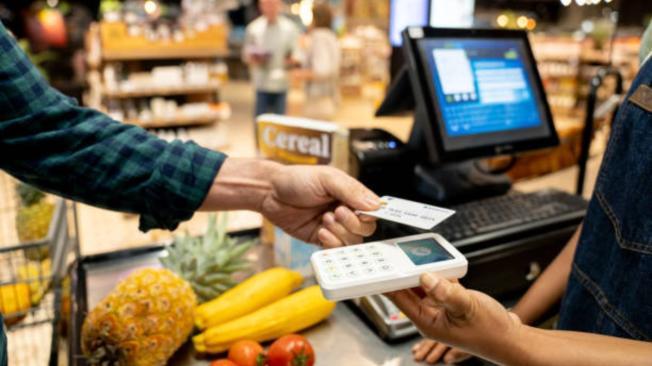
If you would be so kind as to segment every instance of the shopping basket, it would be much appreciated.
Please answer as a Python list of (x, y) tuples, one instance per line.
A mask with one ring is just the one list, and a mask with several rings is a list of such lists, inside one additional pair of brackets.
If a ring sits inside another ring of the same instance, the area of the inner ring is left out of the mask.
[(65, 301), (62, 286), (67, 265), (78, 255), (76, 235), (75, 225), (67, 225), (72, 219), (73, 206), (61, 198), (49, 196), (45, 198), (55, 206), (46, 237), (31, 242), (19, 243), (16, 227), (16, 217), (19, 207), (16, 191), (17, 180), (0, 171), (0, 309), (5, 319), (4, 325), (7, 333), (8, 345), (9, 365), (31, 366), (54, 365), (58, 363), (59, 336), (61, 329), (61, 308)]

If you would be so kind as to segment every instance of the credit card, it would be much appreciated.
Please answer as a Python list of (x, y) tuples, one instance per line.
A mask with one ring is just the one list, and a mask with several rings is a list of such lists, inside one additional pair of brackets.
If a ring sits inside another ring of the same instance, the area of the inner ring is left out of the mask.
[(382, 207), (375, 211), (356, 211), (357, 214), (362, 214), (422, 229), (427, 230), (431, 229), (447, 219), (455, 213), (455, 211), (448, 209), (412, 201), (389, 196), (381, 196)]

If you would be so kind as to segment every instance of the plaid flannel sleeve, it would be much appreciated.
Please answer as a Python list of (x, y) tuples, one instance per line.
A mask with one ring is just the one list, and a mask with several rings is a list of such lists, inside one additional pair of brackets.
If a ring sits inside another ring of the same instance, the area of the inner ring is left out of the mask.
[(14, 39), (0, 22), (0, 168), (20, 179), (52, 193), (104, 208), (141, 214), (140, 229), (144, 231), (154, 228), (175, 229), (181, 221), (189, 219), (200, 206), (225, 158), (223, 154), (205, 149), (193, 143), (165, 142), (137, 127), (116, 122), (100, 112), (78, 106), (76, 102), (51, 88), (17, 45)]

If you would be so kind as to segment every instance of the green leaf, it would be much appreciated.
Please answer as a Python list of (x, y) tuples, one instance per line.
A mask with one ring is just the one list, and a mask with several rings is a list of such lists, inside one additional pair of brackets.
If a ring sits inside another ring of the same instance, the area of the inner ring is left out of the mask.
[(252, 245), (253, 244), (243, 243), (245, 244), (240, 244), (235, 247), (231, 252), (229, 256), (229, 261), (231, 261), (240, 258), (247, 252), (251, 249)]

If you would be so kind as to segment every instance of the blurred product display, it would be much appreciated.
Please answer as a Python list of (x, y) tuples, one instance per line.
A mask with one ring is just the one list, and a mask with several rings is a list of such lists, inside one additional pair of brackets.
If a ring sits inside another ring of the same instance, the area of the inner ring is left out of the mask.
[[(509, 304), (536, 280), (583, 217), (611, 133), (614, 111), (623, 104), (623, 89), (627, 92), (642, 65), (640, 54), (647, 46), (642, 34), (652, 18), (651, 0), (112, 0), (4, 0), (0, 2), (0, 20), (50, 85), (85, 106), (101, 111), (120, 123), (138, 126), (167, 142), (192, 142), (232, 157), (263, 158), (284, 164), (327, 165), (345, 171), (376, 191), (396, 191), (457, 208), (459, 214), (440, 228), (454, 246), (472, 242), (462, 253), (469, 258), (469, 275), (461, 283), (490, 294)], [(22, 184), (0, 170), (0, 309), (9, 338), (9, 365), (93, 365), (92, 354), (109, 363), (135, 347), (137, 355), (126, 363), (190, 365), (228, 364), (226, 351), (242, 348), (242, 340), (255, 350), (257, 365), (270, 344), (253, 341), (286, 341), (300, 331), (318, 365), (369, 366), (384, 364), (416, 365), (405, 338), (417, 334), (412, 322), (385, 297), (375, 296), (336, 306), (323, 299), (315, 284), (309, 257), (320, 248), (295, 239), (254, 212), (234, 211), (215, 228), (213, 217), (199, 212), (173, 233), (165, 230), (138, 231), (138, 216), (70, 202)], [(254, 116), (258, 78), (265, 85), (281, 79), (289, 88), (280, 99), (267, 98), (267, 104), (287, 103), (287, 113)], [(518, 128), (534, 134), (534, 126), (517, 127), (543, 117), (551, 137), (537, 146), (534, 135), (515, 141)], [(411, 228), (380, 222), (374, 239), (414, 233)], [(168, 302), (181, 292), (187, 307), (175, 313)], [(101, 322), (111, 322), (111, 341), (102, 345)], [(274, 29), (277, 24), (293, 28), (293, 37), (284, 40)], [(572, 203), (572, 220), (566, 220), (558, 197)], [(110, 304), (138, 326), (112, 319)], [(162, 260), (173, 271), (162, 276), (159, 269), (132, 274), (140, 268), (159, 268)], [(163, 278), (165, 296), (156, 297), (153, 278)], [(145, 293), (148, 304), (132, 308), (129, 300)], [(158, 343), (154, 329), (174, 333)], [(246, 26), (257, 21), (255, 43)], [(459, 202), (445, 199), (448, 190), (458, 193)], [(481, 146), (486, 154), (463, 154)], [(184, 326), (177, 333), (168, 316)], [(423, 102), (426, 93), (432, 93), (431, 104)], [(437, 30), (457, 35), (437, 37)], [(510, 37), (520, 37), (521, 43), (509, 43)], [(302, 301), (310, 312), (299, 312)]]

